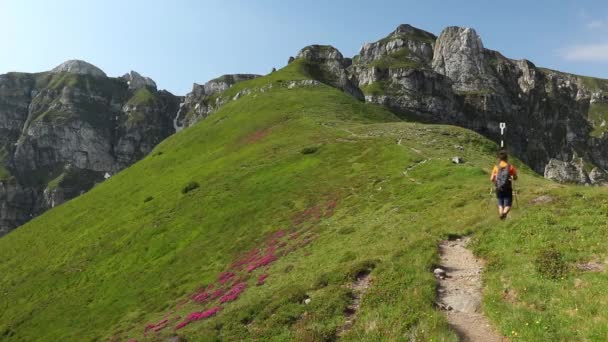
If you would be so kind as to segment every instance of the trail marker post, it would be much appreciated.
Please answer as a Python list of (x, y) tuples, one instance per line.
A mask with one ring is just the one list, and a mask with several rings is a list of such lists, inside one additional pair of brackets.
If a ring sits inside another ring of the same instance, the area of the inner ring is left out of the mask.
[(506, 123), (502, 122), (500, 122), (499, 125), (499, 127), (501, 131), (501, 148), (504, 148), (504, 142), (503, 138), (504, 134), (504, 131), (506, 127)]

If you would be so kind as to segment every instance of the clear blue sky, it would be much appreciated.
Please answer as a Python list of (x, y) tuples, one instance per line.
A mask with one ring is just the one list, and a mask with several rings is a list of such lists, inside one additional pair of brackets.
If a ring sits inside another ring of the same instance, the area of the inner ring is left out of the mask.
[(304, 46), (315, 43), (335, 45), (346, 57), (356, 54), (363, 43), (377, 40), (392, 31), (398, 24), (408, 23), (438, 35), (445, 26), (454, 25), (472, 27), (480, 34), (486, 47), (500, 51), (509, 58), (526, 58), (538, 65), (570, 72), (608, 78), (608, 1), (598, 1), (492, 1), (400, 0), (396, 1), (262, 0), (165, 0), (0, 0), (0, 73), (11, 71), (37, 72), (47, 70), (69, 59), (83, 59), (98, 66), (111, 76), (119, 76), (130, 70), (135, 70), (154, 79), (159, 86), (181, 96), (189, 91), (193, 82), (201, 83), (225, 73), (267, 73), (274, 67), (281, 67)]

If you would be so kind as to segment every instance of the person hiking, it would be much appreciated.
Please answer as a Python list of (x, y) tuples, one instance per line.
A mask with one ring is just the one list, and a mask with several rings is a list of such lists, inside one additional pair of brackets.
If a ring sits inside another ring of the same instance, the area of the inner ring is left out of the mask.
[(515, 167), (508, 163), (508, 153), (502, 149), (498, 151), (497, 156), (499, 160), (497, 164), (493, 168), (490, 179), (495, 185), (498, 205), (499, 219), (505, 220), (511, 208), (513, 201), (513, 191), (512, 182), (517, 179), (517, 171)]

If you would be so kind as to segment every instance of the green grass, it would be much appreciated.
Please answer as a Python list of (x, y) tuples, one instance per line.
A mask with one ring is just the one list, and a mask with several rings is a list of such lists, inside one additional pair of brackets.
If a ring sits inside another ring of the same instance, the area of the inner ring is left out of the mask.
[(598, 91), (607, 92), (608, 90), (608, 79), (604, 79), (586, 76), (578, 76), (586, 87), (593, 91)]
[(136, 90), (133, 95), (126, 104), (137, 106), (140, 105), (148, 106), (149, 105), (154, 105), (158, 100), (156, 93), (147, 87), (143, 87)]
[(402, 48), (388, 55), (381, 58), (370, 63), (371, 66), (383, 69), (411, 68), (418, 69), (425, 67), (422, 63), (411, 58), (411, 51), (407, 48)]
[(594, 136), (599, 136), (603, 134), (608, 128), (608, 103), (591, 103), (589, 109), (588, 114), (588, 118), (592, 124), (593, 128), (591, 135)]
[[(342, 338), (353, 341), (368, 340), (458, 341), (441, 312), (434, 308), (436, 285), (431, 269), (438, 262), (437, 243), (450, 235), (473, 234), (475, 251), (487, 260), (485, 309), (502, 334), (512, 336), (512, 330), (525, 340), (595, 340), (605, 336), (608, 316), (605, 273), (578, 273), (571, 267), (575, 262), (606, 258), (606, 200), (601, 189), (556, 185), (537, 176), (516, 160), (512, 162), (521, 168), (518, 203), (511, 219), (503, 223), (495, 217), (488, 179), (496, 145), (470, 131), (456, 127), (402, 122), (386, 109), (358, 101), (329, 85), (293, 89), (277, 87), (229, 102), (210, 117), (162, 142), (149, 156), (81, 196), (51, 210), (0, 239), (0, 335), (5, 341), (162, 340), (171, 334), (176, 321), (157, 335), (142, 335), (145, 325), (159, 321), (178, 306), (171, 318), (211, 308), (214, 304), (179, 303), (218, 277), (243, 251), (264, 247), (269, 235), (279, 230), (296, 231), (308, 242), (265, 268), (242, 274), (249, 287), (236, 301), (225, 304), (216, 316), (189, 325), (177, 332), (191, 340), (331, 340), (344, 321), (344, 310), (352, 298), (347, 286), (359, 272), (371, 271), (372, 285), (364, 296), (354, 327)], [(538, 251), (554, 243), (569, 268), (563, 279), (548, 279), (537, 272)], [(297, 61), (266, 77), (237, 84), (226, 92), (309, 77), (302, 63)], [(547, 193), (556, 199), (551, 203), (531, 205), (530, 200)], [(255, 280), (264, 272), (270, 275), (263, 286), (255, 286)], [(450, 163), (455, 154), (465, 159), (464, 165)], [(505, 289), (516, 291), (515, 299), (505, 295)], [(309, 306), (301, 302), (310, 297)]]
[(372, 95), (377, 96), (386, 94), (387, 89), (389, 86), (387, 81), (379, 81), (363, 86), (361, 89), (365, 95)]
[(396, 35), (392, 34), (384, 38), (379, 41), (381, 43), (386, 43), (397, 38), (405, 40), (410, 40), (422, 42), (430, 44), (434, 44), (436, 39), (432, 34), (425, 32), (420, 30), (413, 33), (400, 33)]

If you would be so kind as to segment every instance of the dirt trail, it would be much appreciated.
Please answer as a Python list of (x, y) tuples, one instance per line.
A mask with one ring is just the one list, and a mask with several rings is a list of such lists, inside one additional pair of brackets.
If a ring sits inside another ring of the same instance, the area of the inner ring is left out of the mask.
[(488, 320), (483, 314), (481, 305), (482, 295), (482, 280), (483, 262), (475, 258), (471, 251), (466, 248), (470, 240), (468, 237), (459, 239), (443, 241), (439, 246), (441, 265), (434, 272), (439, 282), (438, 306), (445, 311), (450, 324), (460, 337), (462, 341), (499, 342), (504, 340), (494, 329)]

